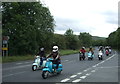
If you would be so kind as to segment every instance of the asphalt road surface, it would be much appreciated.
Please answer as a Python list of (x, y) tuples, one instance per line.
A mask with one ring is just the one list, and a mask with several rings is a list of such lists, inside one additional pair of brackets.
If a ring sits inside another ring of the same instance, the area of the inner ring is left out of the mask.
[(75, 54), (63, 56), (61, 56), (62, 66), (63, 64), (63, 70), (61, 74), (59, 75), (53, 75), (47, 78), (48, 79), (43, 79), (41, 75), (42, 74), (42, 70), (32, 71), (32, 65), (33, 61), (22, 61), (10, 63), (6, 63), (2, 64), (2, 82), (43, 82), (41, 83), (48, 82), (59, 82), (57, 83), (79, 82), (87, 83), (92, 82), (101, 82), (99, 83), (106, 82), (113, 82), (117, 83), (118, 81), (118, 70), (120, 71), (118, 68), (119, 68), (118, 63), (118, 53), (115, 51), (114, 50), (110, 56), (104, 56), (102, 61), (99, 61), (97, 57), (98, 53), (97, 47), (94, 52), (95, 52), (95, 56), (93, 60), (87, 60), (87, 57), (85, 61), (79, 61), (78, 57), (79, 55), (80, 54)]

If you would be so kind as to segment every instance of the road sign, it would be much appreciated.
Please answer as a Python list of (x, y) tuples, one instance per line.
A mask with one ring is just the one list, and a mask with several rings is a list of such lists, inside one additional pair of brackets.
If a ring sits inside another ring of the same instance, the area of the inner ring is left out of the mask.
[(8, 48), (2, 48), (2, 50), (8, 50)]

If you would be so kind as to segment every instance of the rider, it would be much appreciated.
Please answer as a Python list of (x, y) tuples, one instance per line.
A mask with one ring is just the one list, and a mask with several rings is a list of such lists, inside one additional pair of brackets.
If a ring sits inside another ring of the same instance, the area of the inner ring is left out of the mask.
[(104, 53), (103, 46), (100, 46), (99, 49), (100, 52), (101, 50), (103, 54)]
[(93, 49), (91, 48), (93, 47), (90, 47), (88, 52), (91, 52), (93, 56), (94, 52)]
[(86, 53), (85, 47), (82, 47), (82, 49), (80, 49), (80, 51), (83, 55), (85, 58), (85, 51)]
[(39, 57), (40, 55), (40, 67), (43, 63), (43, 60), (46, 60), (45, 52), (43, 47), (41, 48), (40, 48), (38, 53), (37, 54)]
[(53, 59), (53, 64), (56, 64), (56, 69), (58, 69), (58, 67), (61, 62), (59, 53), (58, 48), (58, 46), (53, 46), (53, 50), (52, 51), (47, 57), (47, 58), (52, 57)]

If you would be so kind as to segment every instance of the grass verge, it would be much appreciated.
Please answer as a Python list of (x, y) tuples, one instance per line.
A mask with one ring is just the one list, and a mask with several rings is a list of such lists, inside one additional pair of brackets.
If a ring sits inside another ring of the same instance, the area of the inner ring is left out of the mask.
[[(19, 61), (29, 60), (33, 60), (34, 59), (34, 55), (26, 55), (24, 56), (11, 56), (3, 57), (2, 59), (2, 63), (12, 62)], [(78, 53), (80, 51), (78, 50), (60, 50), (60, 55), (62, 56), (72, 54)]]

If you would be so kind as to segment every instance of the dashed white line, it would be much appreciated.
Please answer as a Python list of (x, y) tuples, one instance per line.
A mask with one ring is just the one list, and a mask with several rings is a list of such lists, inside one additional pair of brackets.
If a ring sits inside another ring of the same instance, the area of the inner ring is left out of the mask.
[(92, 75), (91, 74), (91, 73), (87, 73), (86, 76)]
[(76, 74), (79, 74), (77, 75), (83, 74), (81, 72)]
[(95, 70), (90, 71), (93, 72), (95, 72)]
[(60, 82), (65, 82), (69, 80), (71, 80), (67, 78), (63, 80)]
[(24, 62), (27, 63), (32, 63), (30, 62)]
[(85, 79), (86, 77), (87, 76), (82, 76), (79, 78)]
[(96, 65), (95, 65), (91, 67), (96, 67)]
[(66, 60), (64, 61), (68, 61), (70, 60)]
[(81, 80), (82, 79), (77, 79), (73, 81), (71, 82), (80, 82)]
[[(90, 73), (88, 73), (84, 76), (79, 77), (82, 79), (77, 79), (71, 82), (77, 82), (81, 81), (81, 80), (86, 78), (88, 76), (92, 74)], [(96, 67), (99, 65), (110, 59), (116, 55), (114, 55), (112, 56), (101, 62), (100, 62), (97, 64), (91, 67)], [(77, 73), (77, 75), (73, 75), (69, 77), (72, 78), (73, 78), (77, 76), (78, 75), (82, 74), (82, 72), (78, 72), (80, 73)], [(65, 82), (71, 79), (67, 78), (63, 80), (60, 82)], [(85, 72), (91, 69), (92, 68), (88, 68), (88, 69), (82, 71)], [(94, 72), (98, 69), (96, 68), (97, 69), (90, 71), (93, 72)], [(99, 68), (105, 68), (103, 67), (97, 67)], [(110, 68), (112, 67), (108, 67), (106, 68)], [(70, 62), (72, 62), (71, 60)]]
[(16, 65), (22, 64), (24, 63), (16, 63)]
[(70, 76), (70, 78), (73, 78), (77, 76), (78, 75), (74, 75)]
[(87, 70), (84, 70), (85, 73)]

